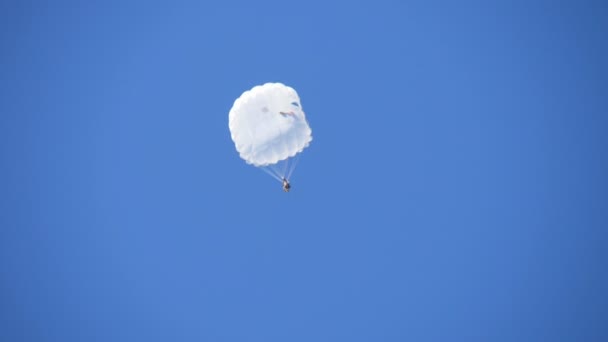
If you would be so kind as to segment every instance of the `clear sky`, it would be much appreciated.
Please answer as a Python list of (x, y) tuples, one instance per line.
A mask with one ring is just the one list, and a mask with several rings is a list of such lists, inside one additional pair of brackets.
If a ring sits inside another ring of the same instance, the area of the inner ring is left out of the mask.
[[(1, 1), (0, 12), (0, 341), (303, 341), (608, 341), (608, 137), (608, 7), (603, 1), (377, 1), (52, 1)], [(266, 82), (282, 82), (297, 89), (315, 137), (292, 176), (292, 192), (284, 194), (279, 183), (239, 158), (228, 131), (228, 111), (241, 92)]]

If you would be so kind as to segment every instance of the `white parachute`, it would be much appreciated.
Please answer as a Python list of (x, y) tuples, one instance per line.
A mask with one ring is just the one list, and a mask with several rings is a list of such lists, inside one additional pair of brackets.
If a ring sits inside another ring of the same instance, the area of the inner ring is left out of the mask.
[(234, 103), (229, 113), (229, 127), (232, 139), (241, 158), (251, 165), (261, 168), (283, 184), (285, 191), (289, 191), (290, 186), (288, 181), (295, 168), (299, 155), (312, 142), (312, 132), (304, 112), (297, 92), (292, 88), (281, 83), (266, 83), (245, 91)]

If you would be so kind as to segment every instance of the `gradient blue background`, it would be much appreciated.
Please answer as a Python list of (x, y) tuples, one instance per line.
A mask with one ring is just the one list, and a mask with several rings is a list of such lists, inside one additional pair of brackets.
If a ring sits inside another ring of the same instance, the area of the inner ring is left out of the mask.
[[(603, 1), (483, 1), (477, 2), (415, 1), (332, 2), (308, 1), (164, 2), (33, 2), (3, 1), (0, 7), (0, 149), (0, 341), (608, 341), (608, 150), (608, 9)], [(302, 157), (293, 178), (293, 191), (285, 195), (277, 181), (239, 159), (228, 132), (228, 112), (235, 98), (252, 86), (271, 81), (282, 81), (298, 90), (315, 138)]]

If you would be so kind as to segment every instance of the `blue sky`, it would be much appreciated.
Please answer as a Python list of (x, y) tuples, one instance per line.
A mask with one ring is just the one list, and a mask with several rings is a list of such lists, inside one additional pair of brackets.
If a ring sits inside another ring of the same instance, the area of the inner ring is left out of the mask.
[[(607, 7), (601, 1), (521, 2), (376, 1), (372, 2), (204, 2), (7, 2), (0, 4), (0, 210), (0, 341), (607, 341), (608, 311), (606, 252), (608, 217), (608, 163), (606, 130), (608, 126)], [(286, 195), (275, 180), (240, 159), (229, 136), (228, 113), (234, 100), (245, 90), (262, 83), (279, 81), (297, 89), (315, 138), (301, 158), (292, 179), (293, 191)]]

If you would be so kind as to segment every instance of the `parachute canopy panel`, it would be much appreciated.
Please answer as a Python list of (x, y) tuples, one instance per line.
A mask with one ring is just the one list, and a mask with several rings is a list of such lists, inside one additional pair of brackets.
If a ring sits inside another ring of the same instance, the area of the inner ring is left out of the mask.
[(312, 142), (312, 133), (306, 118), (297, 92), (292, 88), (280, 83), (267, 83), (255, 87), (243, 93), (234, 103), (229, 113), (229, 127), (232, 139), (241, 158), (250, 164), (260, 167), (272, 165), (292, 157), (301, 152)]

